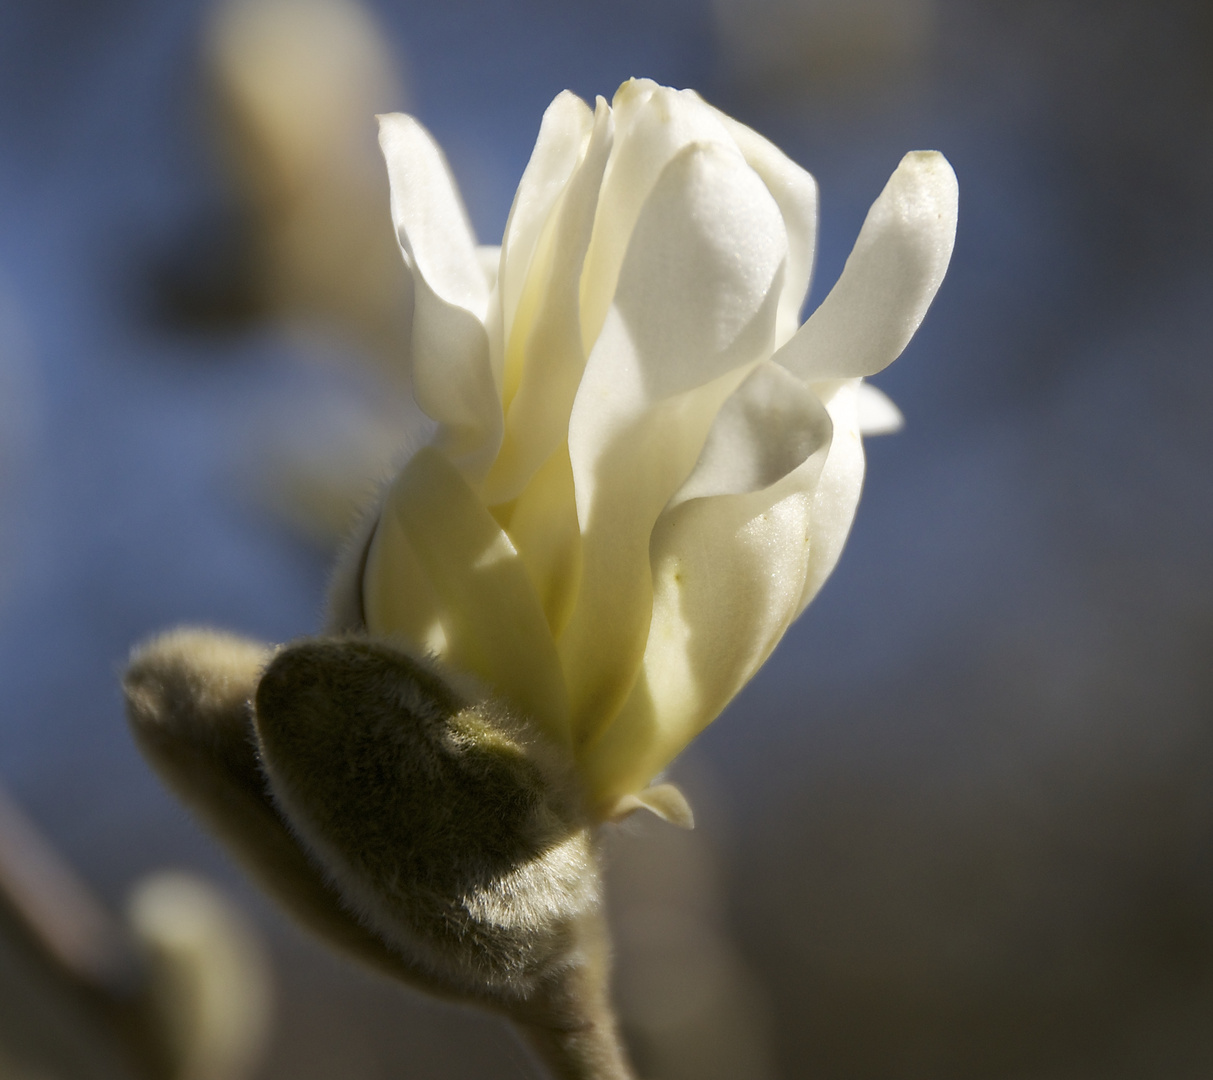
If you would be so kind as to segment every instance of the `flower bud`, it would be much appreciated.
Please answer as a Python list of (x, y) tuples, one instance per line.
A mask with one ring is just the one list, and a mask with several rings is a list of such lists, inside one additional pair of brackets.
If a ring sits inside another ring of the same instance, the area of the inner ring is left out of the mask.
[(269, 1030), (272, 995), (268, 969), (257, 936), (223, 895), (203, 880), (182, 872), (162, 871), (140, 880), (129, 902), (129, 919), (151, 962), (154, 1015), (164, 1032), (175, 1080), (243, 1080), (254, 1075), (263, 1055)]
[(526, 997), (564, 958), (576, 936), (575, 923), (598, 908), (599, 886), (592, 843), (570, 760), (495, 700), (468, 684), (453, 687), (431, 666), (379, 641), (322, 639), (300, 642), (281, 651), (267, 667), (256, 692), (254, 721), (264, 768), (275, 800), (299, 838), (359, 918), (390, 946), (449, 983), (490, 988), (509, 997)]
[(347, 913), (343, 900), (321, 876), (282, 819), (267, 792), (252, 731), (250, 701), (274, 649), (262, 643), (208, 630), (181, 628), (160, 635), (134, 648), (123, 682), (129, 720), (137, 745), (162, 779), (226, 846), (265, 891), (298, 921), (334, 947), (391, 976), (435, 992), (444, 989), (412, 968)]
[(263, 886), (296, 918), (342, 951), (429, 992), (487, 1005), (543, 1025), (550, 1010), (563, 1015), (559, 986), (576, 967), (606, 968), (595, 942), (600, 899), (597, 859), (569, 757), (465, 678), (453, 681), (387, 643), (356, 639), (309, 639), (277, 651), (231, 635), (178, 629), (136, 649), (124, 683), (131, 722), (141, 747), (163, 777), (230, 847)]

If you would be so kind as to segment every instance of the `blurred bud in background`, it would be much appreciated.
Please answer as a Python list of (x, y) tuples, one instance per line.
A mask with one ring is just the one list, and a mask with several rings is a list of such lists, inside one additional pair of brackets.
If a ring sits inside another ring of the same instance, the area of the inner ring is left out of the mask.
[(931, 42), (935, 21), (935, 0), (714, 0), (714, 22), (718, 46), (725, 70), (739, 88), (757, 95), (784, 98), (807, 92), (819, 94), (833, 86), (861, 87), (866, 84), (891, 82), (904, 76), (921, 62)]
[(411, 287), (391, 228), (386, 177), (376, 139), (375, 114), (407, 105), (400, 63), (370, 12), (354, 0), (231, 0), (217, 7), (203, 46), (206, 86), (215, 119), (214, 144), (243, 231), (248, 310), (283, 323), (305, 356), (355, 363), (355, 381), (337, 389), (323, 425), (293, 422), (294, 432), (271, 432), (256, 495), (304, 536), (325, 549), (336, 546), (389, 467), (409, 428), (423, 421), (412, 403), (404, 354), (411, 320)]
[(159, 872), (139, 881), (130, 899), (129, 914), (130, 925), (149, 956), (150, 987), (155, 1017), (167, 1037), (174, 1080), (243, 1080), (254, 1075), (262, 1055), (270, 1023), (270, 988), (268, 968), (258, 939), (246, 921), (218, 891), (199, 877), (179, 872)]
[(126, 922), (113, 916), (22, 811), (0, 790), (0, 1076), (7, 1080), (249, 1080), (261, 1062), (269, 1033), (271, 986), (268, 966), (256, 934), (226, 898), (202, 879), (181, 873), (157, 873), (136, 884)]
[[(217, 8), (205, 46), (210, 87), (215, 99), (223, 164), (248, 212), (253, 235), (254, 279), (271, 312), (290, 318), (334, 321), (369, 350), (389, 359), (397, 353), (408, 327), (407, 281), (389, 224), (387, 183), (377, 146), (374, 115), (406, 103), (397, 66), (370, 14), (354, 0), (231, 0)], [(401, 365), (387, 366), (394, 375)]]

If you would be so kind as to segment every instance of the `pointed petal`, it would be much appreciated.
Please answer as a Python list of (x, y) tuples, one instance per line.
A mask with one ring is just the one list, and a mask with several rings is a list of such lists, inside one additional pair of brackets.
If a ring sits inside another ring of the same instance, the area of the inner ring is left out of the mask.
[(414, 278), (413, 347), (413, 393), (422, 410), (449, 430), (440, 438), (445, 449), (473, 478), (483, 474), (497, 451), (502, 423), (499, 395), (490, 361), (484, 322), (489, 313), (490, 286), (477, 255), (474, 239), (455, 185), (440, 149), (419, 122), (404, 114), (390, 114), (380, 118), (380, 142), (389, 172), (392, 216), (402, 251)]
[(904, 416), (896, 405), (884, 392), (864, 381), (859, 387), (857, 402), (859, 429), (862, 435), (867, 436), (896, 433), (904, 426)]
[(641, 791), (624, 795), (604, 814), (605, 820), (618, 821), (641, 809), (647, 810), (663, 820), (678, 827), (689, 830), (694, 828), (693, 812), (685, 796), (677, 786), (669, 783), (648, 786)]
[(957, 216), (957, 183), (949, 163), (937, 152), (924, 151), (907, 154), (872, 207), (839, 280), (818, 309), (776, 356), (776, 360), (807, 381), (873, 375), (897, 358), (921, 322), (943, 278), (953, 249)]
[(435, 294), (448, 303), (458, 305), (483, 320), (490, 290), (477, 257), (475, 239), (461, 200), (443, 153), (426, 129), (413, 117), (399, 112), (380, 117), (380, 145), (388, 168), (393, 223), (417, 270), (423, 275)]
[[(385, 592), (407, 577), (397, 566), (412, 557), (435, 598), (447, 645), (435, 654), (454, 669), (471, 674), (538, 723), (553, 739), (568, 742), (567, 700), (558, 658), (542, 609), (515, 547), (456, 470), (438, 450), (428, 447), (418, 452), (395, 481), (385, 501), (380, 522), (385, 543), (377, 536), (368, 555), (365, 598), (368, 629), (373, 634), (400, 634), (415, 647), (426, 645), (414, 637), (413, 595)], [(409, 542), (406, 548), (389, 542), (397, 528)]]
[(422, 274), (414, 273), (413, 356), (413, 395), (418, 406), (442, 426), (435, 441), (473, 482), (483, 476), (490, 466), (500, 444), (503, 420), (497, 385), (490, 365), (488, 338), (483, 324), (466, 310), (439, 298)]
[(506, 225), (502, 247), (502, 303), (504, 335), (508, 341), (524, 283), (541, 231), (576, 164), (591, 130), (593, 115), (585, 102), (569, 91), (562, 91), (545, 111), (532, 155), (519, 183)]
[(735, 151), (711, 143), (687, 145), (667, 166), (638, 218), (607, 320), (588, 362), (570, 419), (569, 440), (584, 561), (577, 607), (560, 643), (578, 739), (589, 739), (623, 702), (641, 659), (650, 612), (649, 537), (660, 512), (691, 471), (719, 406), (770, 347), (787, 240), (780, 215), (766, 188)]
[(610, 110), (601, 102), (586, 153), (563, 191), (545, 229), (527, 280), (509, 349), (504, 392), (507, 409), (503, 442), (483, 493), (489, 505), (515, 498), (541, 465), (566, 441), (570, 413), (585, 364), (580, 311), (580, 278), (591, 233), (603, 173), (612, 143), (613, 127)]

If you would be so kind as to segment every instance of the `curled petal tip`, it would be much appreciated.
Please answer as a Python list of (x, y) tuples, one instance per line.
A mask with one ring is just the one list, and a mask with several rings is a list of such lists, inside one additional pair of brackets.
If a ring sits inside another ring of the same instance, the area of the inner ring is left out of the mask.
[(685, 796), (678, 787), (668, 782), (650, 786), (639, 792), (622, 796), (611, 806), (605, 815), (606, 820), (619, 821), (642, 809), (647, 810), (663, 820), (680, 828), (694, 829), (693, 812)]

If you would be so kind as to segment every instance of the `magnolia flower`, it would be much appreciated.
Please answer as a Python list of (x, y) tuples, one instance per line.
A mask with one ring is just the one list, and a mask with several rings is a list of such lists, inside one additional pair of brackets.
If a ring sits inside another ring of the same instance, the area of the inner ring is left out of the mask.
[(816, 252), (817, 188), (812, 177), (759, 135), (687, 92), (633, 79), (593, 109), (566, 91), (547, 110), (498, 249), (478, 248), (442, 152), (417, 119), (398, 113), (380, 118), (395, 230), (413, 284), (412, 377), (417, 404), (438, 424), (434, 441), (414, 455), (388, 490), (362, 560), (355, 623), (478, 680), (572, 755), (595, 817), (608, 818), (643, 805), (680, 817), (679, 796), (646, 786), (749, 680), (834, 568), (852, 522), (864, 472), (861, 430), (896, 427), (897, 409), (862, 380), (895, 360), (919, 325), (944, 275), (953, 246), (957, 208), (955, 174), (938, 152), (908, 153), (872, 207), (842, 275), (807, 323), (798, 323)]
[(326, 636), (275, 647), (206, 630), (177, 629), (136, 648), (124, 681), (131, 726), (147, 758), (290, 912), (341, 950), (414, 985), (498, 1011), (512, 1019), (559, 1077), (632, 1080), (613, 1014), (594, 825), (642, 806), (686, 824), (690, 813), (676, 789), (650, 782), (755, 672), (834, 567), (854, 514), (864, 469), (860, 430), (896, 427), (897, 409), (861, 381), (897, 357), (926, 312), (950, 258), (956, 218), (956, 179), (938, 153), (909, 154), (872, 208), (841, 278), (809, 321), (797, 325), (815, 253), (816, 189), (812, 178), (763, 139), (690, 94), (632, 80), (594, 110), (565, 93), (548, 110), (498, 249), (478, 249), (440, 149), (415, 119), (393, 114), (381, 122), (396, 233), (412, 280), (411, 375), (417, 403), (436, 423), (434, 439), (409, 460), (337, 570)]

